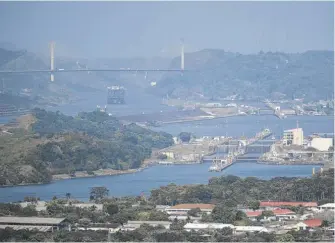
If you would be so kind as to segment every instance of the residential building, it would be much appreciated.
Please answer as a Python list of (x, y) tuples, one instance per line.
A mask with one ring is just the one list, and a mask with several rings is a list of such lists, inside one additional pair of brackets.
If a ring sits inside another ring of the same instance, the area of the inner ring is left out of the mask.
[(330, 210), (334, 211), (335, 209), (335, 203), (329, 203), (319, 206), (318, 207), (319, 210)]
[(122, 228), (122, 230), (134, 230), (138, 228), (143, 224), (147, 224), (154, 227), (161, 226), (162, 226), (167, 229), (169, 229), (172, 222), (168, 221), (128, 221)]
[(292, 206), (296, 207), (300, 206), (308, 208), (315, 208), (317, 207), (317, 203), (315, 202), (289, 202), (271, 201), (261, 201), (260, 204), (260, 208), (263, 208), (267, 210), (270, 210), (282, 207)]
[(297, 145), (302, 146), (303, 144), (304, 137), (303, 136), (303, 132), (302, 128), (294, 128), (296, 129), (285, 130), (283, 136), (283, 144), (286, 145)]
[(36, 230), (44, 232), (58, 230), (70, 226), (65, 223), (65, 218), (53, 218), (31, 217), (0, 217), (0, 228), (5, 228), (9, 227), (14, 229), (15, 230), (25, 229), (32, 230)]
[(306, 230), (319, 227), (322, 225), (322, 220), (320, 219), (307, 219), (309, 220), (305, 220), (302, 222), (298, 222), (300, 223), (296, 224), (295, 229), (298, 230)]
[[(272, 220), (279, 220), (277, 221), (285, 220), (289, 220), (297, 218), (296, 213), (290, 210), (286, 209), (273, 209), (275, 210), (270, 210), (273, 212), (274, 216), (266, 217), (263, 219), (267, 221)], [(258, 216), (262, 215), (263, 210), (259, 210), (257, 211), (249, 211), (245, 212), (248, 218), (253, 221), (256, 221)]]
[(203, 214), (204, 213), (210, 214), (214, 208), (216, 206), (213, 204), (179, 204), (166, 209), (165, 211), (170, 215), (187, 215), (187, 212), (193, 209), (199, 208)]
[(333, 138), (326, 138), (318, 137), (314, 137), (310, 142), (308, 145), (310, 146), (308, 147), (312, 147), (320, 151), (329, 151), (327, 150), (331, 147), (333, 147)]
[(190, 221), (195, 223), (200, 221), (202, 217), (196, 217), (184, 215), (171, 215), (173, 216), (169, 216), (168, 219), (172, 221), (176, 219), (177, 220), (182, 220), (187, 221), (185, 220), (190, 220)]
[(213, 223), (187, 223), (184, 227), (185, 230), (188, 231), (192, 231), (192, 230), (196, 231), (203, 230), (214, 230), (226, 228), (230, 228), (234, 230), (235, 226), (231, 224)]
[(235, 226), (235, 231), (236, 233), (241, 232), (268, 232), (268, 231), (265, 227), (257, 226)]

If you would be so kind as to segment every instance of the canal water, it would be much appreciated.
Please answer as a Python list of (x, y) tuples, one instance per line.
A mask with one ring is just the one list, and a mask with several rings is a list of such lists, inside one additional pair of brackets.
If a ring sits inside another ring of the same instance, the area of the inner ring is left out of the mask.
[(0, 202), (6, 202), (22, 200), (26, 196), (36, 196), (41, 198), (41, 200), (49, 200), (54, 196), (61, 197), (65, 197), (65, 194), (69, 192), (73, 198), (76, 198), (84, 201), (88, 200), (90, 188), (97, 186), (106, 186), (109, 190), (111, 196), (136, 196), (142, 193), (149, 195), (152, 189), (172, 183), (180, 185), (191, 184), (207, 184), (211, 177), (223, 175), (234, 175), (242, 177), (252, 176), (264, 179), (269, 179), (273, 177), (306, 177), (311, 176), (313, 167), (320, 168), (317, 166), (310, 166), (264, 165), (253, 163), (241, 162), (233, 165), (221, 172), (208, 172), (210, 163), (197, 164), (193, 165), (159, 165), (148, 168), (139, 173), (113, 176), (109, 176), (90, 178), (83, 178), (63, 180), (44, 185), (19, 186), (15, 187), (0, 188)]
[[(298, 165), (294, 166), (282, 165), (266, 165), (247, 162), (241, 162), (233, 165), (221, 172), (208, 172), (209, 164), (182, 165), (154, 166), (134, 174), (63, 180), (43, 185), (35, 185), (0, 188), (0, 202), (5, 202), (22, 200), (26, 196), (35, 196), (39, 197), (43, 200), (51, 199), (53, 196), (64, 197), (66, 193), (70, 193), (74, 197), (83, 200), (87, 200), (89, 196), (89, 191), (91, 187), (98, 186), (106, 186), (110, 191), (110, 195), (117, 196), (138, 195), (141, 193), (149, 194), (151, 190), (170, 183), (182, 184), (190, 184), (207, 183), (210, 177), (224, 175), (234, 175), (242, 177), (252, 176), (264, 179), (269, 179), (275, 177), (307, 177), (311, 176), (313, 166), (318, 169), (318, 166)], [(333, 129), (334, 121), (333, 117), (317, 116), (296, 116), (281, 120), (273, 116), (241, 116), (220, 119), (165, 125), (161, 127), (153, 128), (155, 130), (164, 131), (177, 136), (180, 132), (190, 132), (197, 136), (244, 136), (251, 137), (264, 128), (268, 128), (272, 130), (276, 137), (280, 137), (284, 129), (288, 129), (295, 128), (299, 121), (299, 126), (303, 128), (305, 136), (314, 133), (334, 133)], [(128, 104), (124, 106), (110, 106), (108, 112), (117, 115), (123, 115), (162, 111), (173, 110), (172, 108), (161, 105), (159, 99), (150, 97), (145, 99), (134, 96), (127, 100)], [(105, 102), (105, 95), (100, 94), (91, 97), (92, 99), (86, 100), (75, 104), (62, 106), (51, 109), (54, 110), (59, 110), (69, 115), (73, 115), (81, 111), (92, 111), (98, 105), (104, 106)], [(6, 120), (3, 117), (2, 122)]]

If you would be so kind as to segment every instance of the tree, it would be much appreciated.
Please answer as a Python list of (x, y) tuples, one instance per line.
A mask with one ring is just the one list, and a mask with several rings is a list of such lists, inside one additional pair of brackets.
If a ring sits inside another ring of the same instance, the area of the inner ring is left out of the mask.
[(67, 192), (69, 193), (66, 193), (66, 197), (68, 201), (71, 197), (71, 193)]
[(149, 220), (152, 221), (167, 221), (168, 219), (168, 214), (164, 212), (154, 210), (150, 213), (149, 218)]
[(22, 209), (22, 215), (26, 217), (30, 217), (37, 216), (38, 214), (36, 210), (36, 206), (34, 205), (29, 205), (27, 206)]
[(199, 215), (201, 212), (200, 208), (194, 208), (190, 210), (187, 212), (188, 217), (189, 216), (191, 216), (195, 217), (199, 216)]
[(106, 187), (102, 186), (103, 187), (95, 187), (91, 188), (90, 195), (90, 199), (95, 200), (103, 199), (103, 198), (108, 196), (109, 192), (109, 191)]
[(323, 220), (321, 226), (322, 227), (329, 227), (330, 223), (326, 220)]
[(180, 140), (184, 143), (188, 143), (190, 141), (191, 137), (191, 133), (185, 132), (181, 132), (178, 137), (179, 137)]
[(260, 206), (260, 202), (258, 201), (251, 201), (250, 203), (249, 201), (248, 207), (255, 211), (256, 210), (258, 210)]
[(118, 205), (114, 204), (109, 204), (106, 206), (106, 210), (109, 215), (113, 215), (119, 212), (119, 210)]

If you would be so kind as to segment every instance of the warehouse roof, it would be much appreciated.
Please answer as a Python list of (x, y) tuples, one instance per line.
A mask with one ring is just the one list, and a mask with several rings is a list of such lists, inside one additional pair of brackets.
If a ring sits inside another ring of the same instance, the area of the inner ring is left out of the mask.
[(41, 226), (25, 225), (0, 225), (0, 229), (12, 228), (14, 230), (36, 230), (40, 232), (47, 232), (52, 230), (52, 226)]
[(64, 218), (51, 218), (33, 217), (0, 217), (0, 224), (32, 224), (41, 225), (46, 224), (57, 225), (64, 221), (66, 219)]

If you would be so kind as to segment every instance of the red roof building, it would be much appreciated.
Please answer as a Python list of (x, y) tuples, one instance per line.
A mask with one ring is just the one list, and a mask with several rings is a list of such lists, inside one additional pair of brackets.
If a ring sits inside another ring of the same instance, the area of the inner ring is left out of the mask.
[(298, 207), (296, 206), (311, 207), (317, 207), (317, 203), (315, 202), (283, 202), (267, 201), (264, 201), (260, 202), (260, 207), (276, 207), (289, 206), (293, 206)]
[(316, 227), (320, 227), (322, 224), (322, 220), (320, 219), (309, 219), (302, 222), (306, 225), (308, 226), (306, 227), (312, 228)]
[[(295, 215), (296, 213), (290, 210), (286, 209), (273, 209), (275, 210), (270, 210), (273, 212), (274, 216), (285, 215)], [(250, 218), (259, 216), (261, 215), (263, 211), (259, 210), (260, 211), (247, 211), (246, 213), (247, 217), (251, 217)]]
[(296, 213), (288, 209), (275, 209), (271, 211), (275, 214), (274, 215), (278, 216), (276, 215), (289, 215), (296, 214)]

